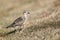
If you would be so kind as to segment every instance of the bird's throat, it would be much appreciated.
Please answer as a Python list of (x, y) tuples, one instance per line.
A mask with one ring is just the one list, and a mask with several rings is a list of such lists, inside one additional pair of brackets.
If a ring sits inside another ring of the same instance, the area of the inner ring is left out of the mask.
[(28, 15), (25, 14), (24, 16), (26, 20), (28, 19)]

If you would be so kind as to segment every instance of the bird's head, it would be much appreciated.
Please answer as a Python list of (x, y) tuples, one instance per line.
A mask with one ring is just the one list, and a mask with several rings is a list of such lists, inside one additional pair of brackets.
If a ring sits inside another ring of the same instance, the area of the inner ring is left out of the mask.
[(29, 15), (31, 13), (27, 10), (24, 10), (23, 13), (25, 15)]

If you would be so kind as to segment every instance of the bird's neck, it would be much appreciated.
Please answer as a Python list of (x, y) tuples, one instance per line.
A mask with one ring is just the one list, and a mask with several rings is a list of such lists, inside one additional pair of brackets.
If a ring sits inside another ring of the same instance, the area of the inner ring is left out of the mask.
[(24, 14), (23, 18), (27, 20), (28, 19), (28, 15)]

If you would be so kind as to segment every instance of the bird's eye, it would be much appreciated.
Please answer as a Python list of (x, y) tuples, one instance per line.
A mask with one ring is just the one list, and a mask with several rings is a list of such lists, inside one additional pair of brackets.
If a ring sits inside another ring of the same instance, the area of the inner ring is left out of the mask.
[(28, 14), (30, 14), (29, 11)]
[(27, 13), (25, 11), (22, 13)]
[(23, 14), (27, 13), (25, 12), (24, 10)]

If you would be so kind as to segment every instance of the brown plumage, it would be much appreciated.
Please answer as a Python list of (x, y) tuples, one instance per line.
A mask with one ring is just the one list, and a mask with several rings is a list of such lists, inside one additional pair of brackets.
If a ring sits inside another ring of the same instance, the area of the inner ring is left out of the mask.
[(23, 16), (18, 18), (10, 25), (5, 28), (7, 28), (19, 26), (21, 26), (26, 22), (28, 18), (27, 18), (30, 13), (28, 11), (24, 11), (23, 13), (24, 15)]

